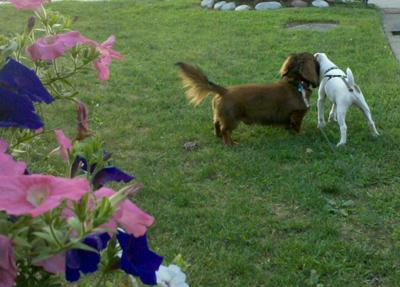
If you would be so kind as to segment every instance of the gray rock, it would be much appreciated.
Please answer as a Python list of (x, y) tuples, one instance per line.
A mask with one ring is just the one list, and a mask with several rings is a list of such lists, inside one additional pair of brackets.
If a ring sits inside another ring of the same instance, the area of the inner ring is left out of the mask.
[(303, 7), (307, 7), (308, 5), (308, 3), (304, 1), (300, 0), (295, 0), (291, 2), (291, 6), (294, 7), (300, 8)]
[(256, 10), (261, 10), (278, 9), (282, 7), (282, 6), (279, 2), (273, 1), (269, 1), (271, 2), (262, 2), (258, 3), (255, 7)]
[(237, 6), (235, 9), (235, 11), (241, 11), (250, 10), (251, 8), (250, 6), (246, 5), (240, 5), (241, 6)]
[(216, 3), (215, 2), (214, 9), (218, 10), (221, 9), (222, 6), (228, 2), (225, 1), (220, 1)]
[(200, 7), (207, 8), (212, 8), (214, 4), (214, 0), (202, 0), (200, 5), (202, 6)]
[(315, 7), (324, 8), (329, 7), (329, 5), (326, 1), (322, 0), (316, 0), (312, 2), (312, 5)]
[(221, 7), (221, 10), (226, 11), (230, 10), (234, 10), (236, 6), (237, 5), (233, 2), (229, 2), (225, 4)]

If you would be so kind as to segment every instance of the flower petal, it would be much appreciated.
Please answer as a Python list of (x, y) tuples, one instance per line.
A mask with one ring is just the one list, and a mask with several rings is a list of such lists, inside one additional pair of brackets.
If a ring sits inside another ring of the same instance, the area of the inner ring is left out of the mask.
[(21, 96), (27, 96), (31, 101), (36, 102), (44, 102), (48, 104), (54, 100), (53, 98), (43, 85), (38, 77), (34, 71), (25, 66), (9, 57), (7, 62), (0, 71), (0, 87), (10, 91)]
[(50, 273), (57, 274), (57, 273), (62, 274), (65, 272), (66, 255), (64, 251), (51, 257), (36, 263), (35, 265), (40, 266), (46, 271)]
[(85, 193), (89, 192), (89, 183), (84, 179), (71, 179), (38, 174), (26, 176), (25, 175), (17, 176), (0, 176), (0, 210), (4, 210), (8, 215), (23, 215), (30, 214), (35, 217), (47, 212), (56, 207), (64, 200), (70, 200), (75, 201), (80, 199)]
[(27, 54), (34, 60), (41, 60), (48, 61), (53, 60), (63, 55), (66, 49), (74, 47), (78, 44), (83, 44), (86, 42), (86, 38), (81, 35), (77, 30), (50, 36), (47, 36), (37, 39), (35, 43), (34, 43), (26, 49)]
[(114, 181), (127, 183), (134, 179), (134, 176), (129, 175), (121, 170), (115, 167), (106, 167), (102, 169), (94, 176), (93, 181), (94, 182), (92, 182), (95, 188), (96, 189), (101, 187), (105, 185), (106, 183)]
[[(80, 276), (79, 270), (85, 274), (91, 273), (97, 271), (100, 260), (100, 254), (96, 252), (89, 251), (80, 249), (73, 249), (67, 251), (66, 267), (66, 279), (71, 282), (79, 280)], [(97, 233), (87, 236), (83, 241), (83, 243), (99, 251), (100, 251), (106, 248), (110, 237), (107, 233)]]
[(39, 116), (35, 113), (35, 109), (30, 99), (24, 96), (20, 96), (8, 90), (4, 89), (0, 87), (0, 127), (11, 127), (31, 129), (35, 130), (43, 127), (43, 123)]
[(65, 135), (61, 129), (56, 129), (54, 130), (56, 137), (56, 138), (60, 148), (60, 153), (62, 157), (65, 161), (68, 161), (69, 157), (69, 151), (70, 151), (72, 147), (71, 140), (66, 136)]
[(14, 286), (17, 274), (17, 270), (16, 266), (14, 253), (13, 251), (12, 242), (9, 238), (5, 236), (0, 234), (0, 286), (9, 287)]
[(0, 140), (0, 175), (3, 176), (8, 176), (21, 175), (25, 173), (26, 169), (26, 165), (24, 162), (20, 161), (16, 161), (9, 155), (4, 152), (6, 151), (8, 146), (6, 142), (1, 139)]
[(41, 7), (41, 5), (45, 2), (49, 2), (51, 1), (43, 0), (9, 0), (10, 2), (14, 4), (17, 9), (28, 10), (36, 10)]
[(163, 258), (152, 251), (148, 248), (146, 234), (142, 236), (138, 237), (131, 235), (119, 230), (117, 236), (118, 241), (122, 249), (121, 265), (121, 269), (127, 273), (139, 277), (144, 284), (152, 285), (156, 285), (157, 281), (155, 272), (157, 271), (163, 260)]

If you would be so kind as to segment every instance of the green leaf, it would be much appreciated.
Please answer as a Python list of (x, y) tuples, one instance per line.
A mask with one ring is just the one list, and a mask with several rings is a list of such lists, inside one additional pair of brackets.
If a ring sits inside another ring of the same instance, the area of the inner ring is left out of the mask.
[(80, 249), (84, 250), (98, 253), (98, 249), (97, 251), (96, 249), (89, 246), (79, 241), (80, 242), (74, 242), (74, 243), (70, 245), (70, 248), (76, 249)]
[(354, 201), (352, 200), (348, 200), (342, 203), (343, 208), (344, 207), (350, 207), (355, 205)]
[(52, 239), (49, 238), (53, 238), (52, 237), (50, 233), (37, 231), (38, 232), (33, 232), (33, 235), (42, 239), (48, 242)]

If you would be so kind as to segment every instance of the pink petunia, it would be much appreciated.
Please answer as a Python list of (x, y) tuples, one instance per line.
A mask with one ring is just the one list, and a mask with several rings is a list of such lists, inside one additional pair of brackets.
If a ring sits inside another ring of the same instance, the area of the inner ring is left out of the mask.
[(61, 129), (56, 129), (54, 130), (56, 137), (57, 141), (59, 145), (60, 150), (60, 154), (62, 158), (66, 161), (68, 161), (69, 157), (69, 152), (72, 147), (71, 140), (66, 136), (65, 135)]
[(20, 161), (16, 161), (9, 155), (5, 153), (8, 147), (7, 143), (4, 140), (0, 139), (0, 176), (8, 176), (21, 175), (25, 172), (26, 168), (26, 164), (25, 163)]
[[(154, 218), (139, 208), (133, 203), (128, 199), (127, 199), (119, 203), (116, 211), (112, 219), (107, 224), (111, 226), (116, 226), (115, 222), (119, 224), (129, 233), (133, 234), (137, 237), (145, 234), (147, 230), (147, 227), (151, 226), (154, 222)], [(104, 187), (95, 192), (96, 197), (100, 200), (104, 197), (110, 197), (115, 194), (114, 190)]]
[(7, 237), (3, 235), (0, 235), (0, 287), (10, 287), (14, 286), (17, 274), (17, 271), (13, 249), (11, 240)]
[(101, 44), (89, 39), (86, 43), (96, 48), (99, 53), (98, 59), (96, 59), (94, 64), (96, 69), (98, 72), (98, 78), (101, 80), (108, 80), (109, 76), (109, 70), (108, 66), (112, 63), (112, 58), (119, 60), (123, 60), (123, 56), (114, 50), (113, 51), (112, 47), (115, 41), (115, 36), (111, 35), (106, 41)]
[(57, 274), (61, 274), (65, 273), (65, 259), (66, 261), (65, 255), (66, 257), (65, 252), (63, 252), (36, 263), (35, 265), (41, 267), (46, 271), (50, 273)]
[(45, 61), (53, 60), (63, 55), (66, 49), (74, 47), (78, 44), (86, 42), (86, 38), (85, 38), (77, 31), (68, 32), (51, 36), (48, 36), (37, 39), (35, 43), (28, 47), (26, 51), (29, 56), (34, 60), (47, 60)]
[(17, 9), (30, 10), (36, 10), (41, 7), (41, 5), (45, 3), (46, 2), (50, 2), (50, 0), (9, 0), (10, 2), (14, 4)]
[(71, 179), (37, 174), (39, 175), (19, 176), (0, 176), (0, 209), (11, 215), (20, 215), (31, 214), (34, 218), (56, 207), (64, 200), (78, 201), (85, 193), (89, 192), (89, 184), (87, 180), (83, 179)]

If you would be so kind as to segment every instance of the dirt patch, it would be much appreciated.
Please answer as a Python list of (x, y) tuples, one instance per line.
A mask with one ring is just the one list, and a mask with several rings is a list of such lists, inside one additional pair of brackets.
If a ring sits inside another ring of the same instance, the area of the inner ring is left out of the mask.
[(286, 28), (291, 29), (301, 29), (310, 30), (308, 29), (319, 31), (327, 31), (335, 28), (339, 26), (339, 22), (326, 22), (320, 21), (322, 22), (291, 22), (286, 25)]

